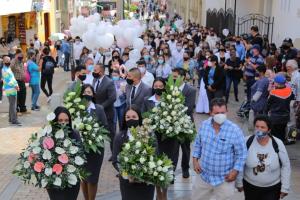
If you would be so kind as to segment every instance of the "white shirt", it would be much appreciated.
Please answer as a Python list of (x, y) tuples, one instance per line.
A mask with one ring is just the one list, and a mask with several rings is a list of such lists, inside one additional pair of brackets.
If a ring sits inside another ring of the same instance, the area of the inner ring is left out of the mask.
[(144, 83), (150, 87), (152, 88), (154, 80), (154, 78), (153, 74), (149, 73), (151, 72), (146, 71), (146, 72), (142, 79), (141, 79), (143, 83)]
[(141, 81), (136, 85), (132, 85), (132, 86), (130, 94), (130, 99), (133, 91), (133, 87), (135, 87), (135, 95), (133, 96), (136, 96), (138, 89), (142, 81)]
[(176, 46), (177, 42), (176, 39), (173, 43), (170, 39), (170, 41), (168, 41), (168, 44), (171, 51), (176, 50)]
[(183, 91), (185, 84), (184, 82), (179, 88), (180, 91)]
[(95, 110), (96, 108), (94, 103), (92, 102), (90, 102), (89, 107), (87, 109), (88, 112), (91, 113), (91, 110)]
[(40, 50), (41, 46), (41, 42), (39, 40), (35, 40), (34, 43), (34, 48), (38, 50)]
[(86, 75), (86, 79), (82, 82), (85, 84), (88, 84), (93, 85), (93, 80), (94, 78), (91, 71), (90, 73)]
[(76, 41), (73, 45), (73, 55), (75, 60), (79, 60), (80, 58), (81, 52), (82, 54), (82, 48), (83, 50), (84, 44), (82, 42), (76, 43)]
[(156, 99), (155, 95), (151, 96), (148, 100), (150, 100), (154, 102), (156, 107), (160, 102), (160, 101)]
[(179, 52), (178, 52), (177, 48), (176, 50), (172, 51), (172, 63), (171, 67), (174, 68), (172, 67), (176, 67), (177, 63), (178, 63), (183, 59), (184, 49), (183, 49)]

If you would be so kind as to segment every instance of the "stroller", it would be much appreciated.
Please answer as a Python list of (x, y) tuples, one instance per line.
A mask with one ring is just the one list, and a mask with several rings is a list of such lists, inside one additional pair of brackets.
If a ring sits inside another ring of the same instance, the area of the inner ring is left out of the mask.
[(250, 106), (250, 102), (246, 100), (244, 100), (241, 105), (238, 111), (237, 110), (237, 115), (242, 118), (244, 119), (248, 119), (249, 117), (249, 113), (251, 108)]

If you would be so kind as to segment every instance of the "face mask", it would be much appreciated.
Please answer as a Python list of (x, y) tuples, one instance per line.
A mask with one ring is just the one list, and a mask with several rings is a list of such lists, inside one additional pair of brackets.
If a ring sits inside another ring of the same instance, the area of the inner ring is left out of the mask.
[(94, 70), (94, 66), (93, 65), (89, 65), (87, 68), (88, 71), (93, 72)]
[(80, 41), (77, 41), (74, 43), (79, 44), (80, 44)]
[(117, 77), (112, 77), (113, 82), (114, 81), (117, 81), (121, 78)]
[(212, 62), (210, 61), (208, 61), (208, 66), (212, 67), (210, 66), (212, 66)]
[(163, 64), (164, 62), (164, 60), (159, 59), (158, 62), (159, 64)]
[(241, 41), (236, 41), (236, 45), (237, 43), (239, 46), (240, 42)]
[(171, 38), (171, 41), (174, 42), (176, 40), (173, 38)]
[(206, 56), (205, 56), (207, 60), (209, 57), (207, 54)]
[(258, 139), (263, 139), (268, 136), (268, 132), (264, 132), (259, 130), (255, 130), (255, 134)]
[(153, 89), (153, 94), (157, 94), (155, 95), (161, 96), (162, 94), (165, 90), (166, 89), (162, 89), (158, 88), (157, 89)]
[(117, 60), (121, 57), (118, 56), (113, 56), (113, 59)]
[(92, 74), (95, 79), (101, 78), (99, 77), (101, 76), (97, 73), (93, 72), (93, 74)]
[(78, 78), (79, 80), (84, 81), (86, 79), (86, 75), (79, 75)]
[(153, 56), (155, 55), (155, 52), (150, 52), (150, 55)]
[(18, 57), (18, 60), (21, 61), (23, 60), (23, 57)]
[(178, 51), (181, 51), (182, 49), (182, 47), (180, 46), (178, 46), (176, 47)]
[(87, 95), (84, 95), (82, 96), (84, 100), (85, 99), (89, 102), (93, 100), (93, 96)]
[(11, 63), (4, 63), (5, 66), (9, 67)]
[(133, 80), (132, 79), (128, 79), (128, 77), (126, 80), (129, 85), (132, 85), (133, 84)]
[(145, 55), (144, 58), (144, 60), (149, 60), (150, 58), (150, 56), (149, 55)]
[(146, 68), (144, 67), (139, 67), (139, 69), (142, 74), (146, 72)]
[(131, 120), (126, 121), (127, 127), (130, 128), (139, 126), (139, 120), (135, 120), (131, 119)]
[(190, 59), (188, 57), (184, 57), (184, 61), (188, 61)]
[(213, 116), (213, 118), (214, 122), (215, 122), (220, 125), (221, 125), (225, 122), (227, 118), (226, 114), (225, 114), (219, 113), (221, 114), (217, 114)]

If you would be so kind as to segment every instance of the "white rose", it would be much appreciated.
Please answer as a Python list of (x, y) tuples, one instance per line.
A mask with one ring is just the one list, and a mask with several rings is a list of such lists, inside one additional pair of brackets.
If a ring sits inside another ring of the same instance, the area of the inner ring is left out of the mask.
[(97, 124), (96, 122), (94, 125), (94, 128), (98, 128), (99, 126), (98, 122)]
[(54, 183), (53, 181), (53, 185), (60, 187), (62, 182), (61, 178), (57, 177), (56, 176)]
[(77, 182), (77, 178), (74, 174), (70, 174), (68, 177), (68, 183), (72, 185), (76, 185)]
[(39, 140), (37, 140), (33, 141), (30, 145), (30, 147), (36, 147), (40, 145), (40, 144)]
[(41, 152), (41, 148), (39, 147), (34, 147), (33, 150), (34, 155), (35, 154), (39, 154)]
[(152, 169), (156, 167), (155, 163), (153, 162), (149, 162), (148, 164), (150, 169)]
[(181, 101), (178, 97), (176, 100), (177, 103), (180, 103)]
[(163, 107), (165, 107), (166, 104), (163, 102), (162, 102), (159, 104)]
[(92, 131), (92, 127), (90, 125), (86, 125), (86, 130), (90, 131), (91, 129)]
[(45, 171), (45, 175), (48, 176), (52, 175), (52, 168), (46, 168)]
[(56, 147), (55, 150), (56, 153), (61, 154), (65, 153), (65, 150), (64, 149), (60, 147)]
[(172, 84), (170, 88), (172, 91), (174, 88), (174, 86)]
[(100, 141), (103, 140), (103, 136), (99, 135), (98, 137)]
[(163, 125), (160, 125), (159, 129), (160, 127), (160, 129), (164, 129)]
[(76, 171), (76, 168), (72, 165), (68, 165), (67, 170), (69, 173), (72, 173)]
[(153, 175), (156, 176), (158, 175), (158, 172), (156, 171), (154, 171)]
[(158, 108), (156, 107), (154, 107), (152, 111), (154, 112), (158, 112)]
[(48, 183), (46, 179), (42, 179), (41, 183), (43, 188), (45, 188), (46, 187)]
[(51, 121), (55, 119), (56, 115), (52, 112), (48, 114), (47, 117), (47, 121)]
[(135, 167), (137, 166), (133, 165), (130, 167), (134, 170), (137, 168)]
[(167, 121), (171, 122), (172, 119), (169, 115), (167, 118)]
[(136, 142), (136, 146), (135, 144), (136, 148), (140, 148), (141, 146), (141, 142), (137, 141), (139, 142)]
[(76, 111), (75, 110), (74, 108), (70, 108), (69, 110), (70, 114), (72, 114)]
[(26, 150), (23, 155), (24, 158), (28, 158), (28, 157), (30, 154), (30, 152)]
[(91, 145), (92, 145), (92, 141), (90, 140), (88, 140), (88, 144)]
[(74, 146), (71, 146), (69, 149), (70, 153), (72, 154), (76, 154), (78, 151), (79, 150), (78, 147)]
[(165, 167), (164, 166), (162, 170), (164, 173), (168, 172), (168, 167), (166, 166)]
[(42, 156), (44, 160), (49, 160), (53, 157), (52, 156), (50, 151), (46, 149), (45, 151), (44, 149), (44, 152)]
[(46, 131), (43, 130), (45, 129), (39, 129), (37, 133), (38, 133), (38, 137), (44, 137), (46, 135)]
[(30, 166), (30, 165), (29, 161), (25, 161), (23, 165), (25, 169), (29, 168)]
[(63, 139), (64, 137), (64, 131), (61, 129), (55, 133), (55, 138), (58, 139)]
[(165, 110), (163, 113), (164, 116), (167, 116), (168, 114), (167, 110), (166, 112)]
[(159, 160), (157, 162), (158, 167), (159, 165), (160, 167), (163, 163), (163, 161)]
[(81, 165), (85, 164), (84, 163), (84, 161), (80, 156), (76, 156), (75, 159), (75, 164), (80, 166)]
[(139, 160), (142, 165), (146, 160), (144, 157), (141, 157)]
[(139, 154), (140, 152), (141, 151), (137, 150), (136, 149), (135, 154)]
[(76, 98), (74, 101), (74, 103), (78, 103), (82, 100), (80, 98)]
[(68, 96), (75, 96), (77, 94), (74, 92), (70, 92), (69, 91)]
[(128, 150), (130, 149), (130, 144), (128, 143), (125, 144), (125, 149)]
[(158, 172), (162, 171), (162, 167), (160, 166), (158, 166), (157, 169), (157, 171), (160, 171)]
[(153, 156), (150, 156), (150, 161), (153, 161)]
[(15, 168), (15, 170), (19, 170), (18, 171), (22, 169), (22, 165), (18, 164)]
[(64, 142), (64, 147), (67, 147), (73, 143), (68, 139), (65, 139)]
[(174, 88), (175, 91), (178, 91), (179, 89), (176, 85)]
[(167, 99), (169, 100), (173, 97), (171, 95), (167, 95)]
[(95, 133), (93, 133), (92, 136), (94, 139), (96, 137)]
[(180, 92), (178, 91), (176, 91), (176, 96), (179, 96), (180, 94)]
[(160, 176), (159, 180), (162, 181), (164, 181), (166, 179), (162, 176)]
[(175, 110), (174, 112), (173, 110), (171, 113), (172, 116), (175, 116), (176, 114)]

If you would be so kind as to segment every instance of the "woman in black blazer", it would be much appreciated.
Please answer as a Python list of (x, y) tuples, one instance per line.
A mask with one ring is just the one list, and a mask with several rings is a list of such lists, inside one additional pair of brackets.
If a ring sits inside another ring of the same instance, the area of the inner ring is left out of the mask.
[[(113, 148), (112, 163), (115, 169), (119, 172), (119, 167), (118, 156), (122, 149), (124, 143), (126, 143), (131, 135), (129, 128), (138, 126), (142, 125), (142, 116), (140, 111), (138, 107), (134, 105), (130, 105), (132, 106), (126, 110), (124, 117), (123, 126), (119, 134), (116, 135), (114, 141)], [(120, 188), (122, 200), (153, 200), (155, 190), (153, 185), (148, 185), (144, 183), (129, 182), (129, 179), (123, 178), (121, 174), (119, 174)]]
[(209, 102), (214, 98), (222, 98), (224, 94), (222, 93), (224, 92), (223, 88), (225, 83), (225, 74), (224, 69), (219, 66), (218, 64), (218, 60), (217, 56), (212, 55), (208, 60), (208, 65), (206, 69), (205, 68), (204, 81), (206, 90)]
[[(90, 174), (86, 179), (82, 181), (81, 185), (85, 200), (91, 200), (95, 199), (96, 196), (99, 177), (100, 172), (104, 156), (104, 147), (99, 154), (91, 151), (88, 153), (86, 153), (87, 161), (85, 167), (88, 173), (90, 173)], [(96, 117), (99, 124), (102, 125), (108, 130), (108, 124), (104, 109), (101, 105), (95, 104), (95, 99), (94, 101), (95, 94), (94, 89), (91, 85), (87, 84), (82, 86), (81, 95), (81, 97), (87, 100), (88, 102), (88, 106), (87, 111), (91, 116)]]

